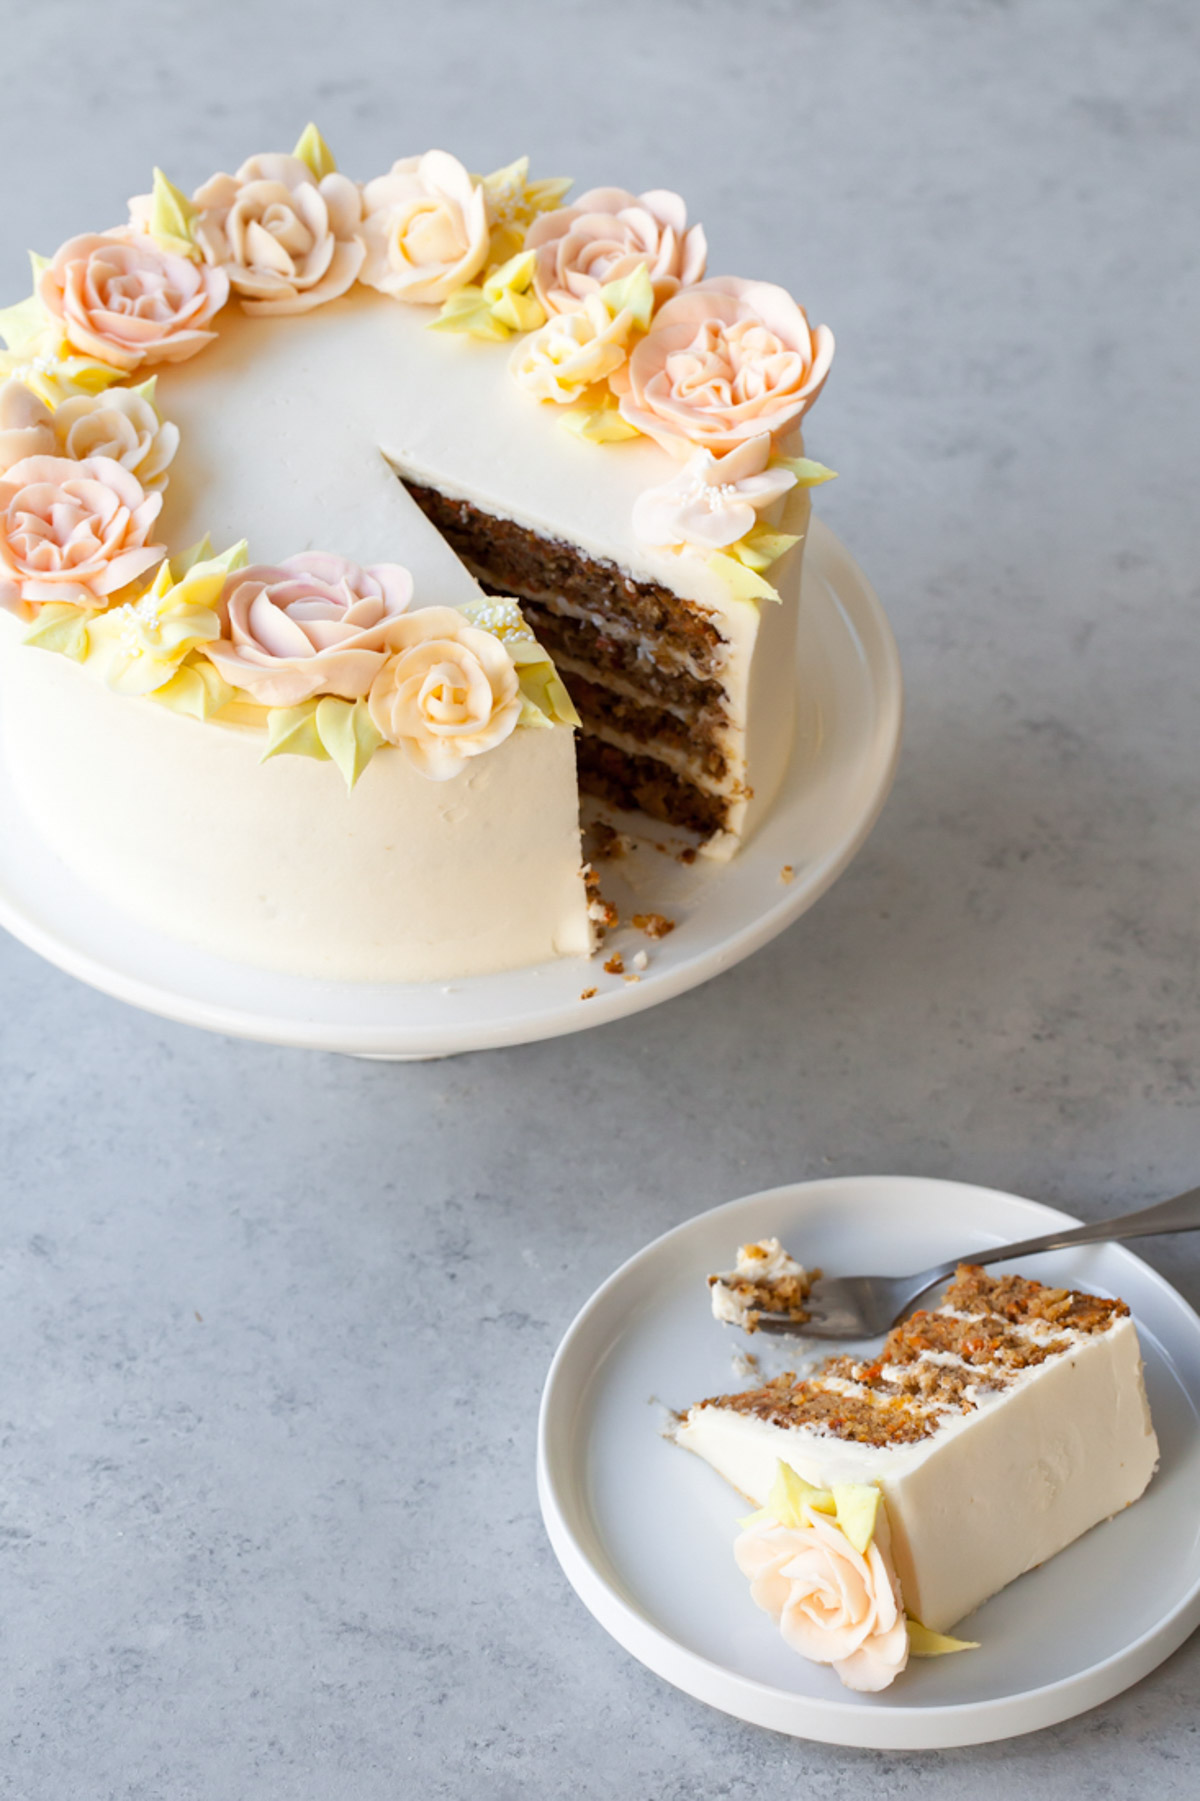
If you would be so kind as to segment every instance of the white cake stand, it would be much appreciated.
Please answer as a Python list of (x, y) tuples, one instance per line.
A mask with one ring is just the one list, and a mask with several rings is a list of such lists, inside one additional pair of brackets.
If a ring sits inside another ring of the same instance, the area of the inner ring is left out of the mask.
[[(844, 870), (869, 834), (891, 787), (899, 750), (903, 687), (895, 644), (879, 601), (851, 557), (828, 529), (815, 521), (807, 547), (798, 639), (799, 720), (795, 746), (783, 787), (765, 825), (731, 864), (679, 863), (661, 827), (628, 858), (601, 865), (602, 888), (627, 922), (635, 911), (661, 913), (677, 922), (669, 936), (653, 942), (627, 924), (610, 935), (600, 958), (563, 959), (510, 972), (443, 983), (378, 985), (314, 980), (263, 971), (218, 958), (148, 928), (84, 885), (47, 846), (15, 801), (5, 768), (0, 767), (0, 925), (57, 966), (115, 997), (163, 1016), (226, 1034), (292, 1046), (392, 1059), (433, 1057), (543, 1039), (601, 1024), (670, 999), (728, 968), (773, 938), (816, 901)], [(650, 959), (636, 983), (602, 971), (603, 959), (619, 949), (629, 972), (640, 948)]]

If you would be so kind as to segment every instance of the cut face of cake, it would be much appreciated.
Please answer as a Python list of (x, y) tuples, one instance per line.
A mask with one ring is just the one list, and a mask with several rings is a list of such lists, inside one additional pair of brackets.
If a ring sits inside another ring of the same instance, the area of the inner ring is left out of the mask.
[(763, 1313), (783, 1317), (799, 1328), (809, 1317), (805, 1302), (821, 1271), (806, 1271), (784, 1248), (777, 1237), (740, 1246), (734, 1271), (708, 1277), (714, 1318), (753, 1334)]
[(821, 1491), (874, 1484), (886, 1511), (892, 1561), (908, 1615), (942, 1633), (1014, 1579), (1141, 1496), (1159, 1459), (1134, 1323), (1124, 1303), (963, 1265), (939, 1309), (915, 1314), (890, 1333), (879, 1355), (867, 1362), (835, 1356), (806, 1378), (783, 1376), (755, 1390), (704, 1400), (690, 1409), (676, 1430), (677, 1443), (701, 1456), (745, 1496), (762, 1507), (773, 1489), (780, 1464)]
[(442, 150), (400, 159), (375, 180), (351, 181), (310, 126), (291, 155), (263, 154), (185, 194), (159, 173), (120, 231), (80, 234), (37, 263), (34, 296), (0, 320), (0, 676), (5, 754), (19, 800), (77, 874), (153, 927), (233, 959), (308, 976), (389, 981), (485, 974), (593, 949), (577, 810), (579, 789), (690, 830), (716, 859), (733, 855), (774, 801), (793, 737), (795, 632), (809, 489), (832, 473), (802, 456), (800, 422), (828, 374), (833, 338), (772, 284), (705, 275), (705, 238), (675, 194), (600, 188), (565, 206), (566, 182), (530, 179), (524, 159), (481, 178)]

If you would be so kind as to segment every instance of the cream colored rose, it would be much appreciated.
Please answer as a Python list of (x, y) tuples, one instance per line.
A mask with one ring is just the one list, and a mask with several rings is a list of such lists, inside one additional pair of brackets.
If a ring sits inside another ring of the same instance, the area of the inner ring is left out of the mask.
[(796, 475), (785, 468), (768, 469), (771, 441), (767, 434), (749, 440), (720, 458), (703, 449), (697, 450), (672, 480), (639, 494), (632, 511), (634, 536), (647, 545), (677, 548), (689, 546), (713, 552), (742, 539), (756, 524), (759, 513), (770, 506), (796, 485)]
[(396, 652), (379, 673), (367, 699), (372, 719), (386, 740), (402, 748), (421, 773), (433, 780), (447, 780), (460, 772), (464, 761), (494, 748), (510, 734), (518, 722), (522, 704), (516, 668), (503, 644), (492, 634), (469, 625), (456, 609), (432, 606), (409, 614), (400, 622), (395, 641)]
[(234, 176), (219, 173), (195, 192), (195, 236), (207, 263), (224, 271), (247, 312), (271, 315), (305, 312), (345, 293), (358, 275), (365, 255), (360, 233), (362, 207), (357, 185), (336, 171), (317, 182), (309, 165), (295, 155), (267, 154), (248, 159)]
[(111, 458), (134, 474), (146, 490), (158, 490), (166, 485), (168, 468), (178, 449), (180, 434), (175, 424), (163, 421), (147, 393), (115, 386), (98, 395), (76, 397), (62, 402), (53, 413), (53, 426), (59, 454), (79, 460), (98, 455)]
[(247, 566), (229, 577), (219, 603), (224, 629), (221, 638), (204, 644), (203, 652), (226, 682), (249, 693), (257, 703), (270, 707), (292, 707), (317, 694), (352, 700), (364, 698), (397, 642), (397, 631), (412, 594), (412, 577), (400, 565), (377, 565), (366, 569), (329, 553), (311, 552), (288, 558), (279, 566)]
[(832, 361), (834, 341), (827, 327), (812, 329), (802, 308), (782, 289), (771, 284), (721, 276), (679, 293), (656, 314), (648, 334), (636, 345), (627, 364), (609, 379), (624, 418), (674, 455), (687, 458), (697, 444), (719, 455), (764, 432), (777, 439), (791, 430), (820, 392)]
[(108, 598), (162, 560), (166, 547), (146, 542), (163, 503), (161, 494), (146, 494), (138, 480), (112, 458), (96, 457), (80, 462), (58, 457), (34, 456), (17, 463), (0, 478), (0, 605), (19, 612), (31, 604), (61, 602), (92, 610), (104, 607)]
[(202, 267), (187, 258), (163, 251), (149, 238), (124, 229), (110, 234), (83, 234), (66, 242), (41, 274), (37, 290), (45, 307), (62, 325), (66, 338), (78, 351), (128, 373), (144, 365), (183, 361), (201, 351), (216, 335), (207, 327), (228, 298), (229, 282), (222, 270)]
[(0, 473), (28, 457), (53, 455), (57, 448), (51, 410), (19, 380), (12, 379), (0, 386)]
[(545, 325), (518, 340), (510, 360), (510, 370), (517, 383), (539, 399), (565, 404), (576, 400), (587, 387), (606, 378), (624, 363), (634, 322), (625, 308), (613, 316), (598, 293), (589, 295), (580, 311), (552, 316)]
[(664, 303), (680, 289), (702, 279), (708, 250), (702, 226), (687, 227), (686, 206), (680, 195), (661, 189), (637, 196), (615, 187), (590, 190), (572, 205), (537, 217), (526, 234), (525, 247), (536, 251), (535, 290), (547, 313), (573, 312), (605, 284), (631, 274), (641, 263), (646, 266), (654, 288), (656, 306)]
[(363, 191), (366, 256), (359, 279), (394, 298), (413, 303), (440, 304), (477, 275), (487, 260), (490, 237), (485, 194), (482, 187), (454, 157), (437, 150), (395, 162), (389, 174), (367, 183)]
[(855, 1549), (838, 1523), (827, 1514), (805, 1506), (802, 1527), (784, 1526), (768, 1518), (746, 1527), (733, 1548), (739, 1568), (750, 1578), (753, 1601), (776, 1619), (787, 1644), (814, 1662), (831, 1664), (848, 1688), (874, 1693), (888, 1686), (906, 1665), (909, 1652), (906, 1618), (886, 1542), (886, 1527), (882, 1522), (864, 1554)]

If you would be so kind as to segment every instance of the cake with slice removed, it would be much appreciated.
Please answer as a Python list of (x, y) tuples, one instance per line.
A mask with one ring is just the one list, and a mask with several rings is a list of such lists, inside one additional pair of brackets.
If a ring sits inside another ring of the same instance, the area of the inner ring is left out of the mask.
[[(800, 1539), (773, 1542), (779, 1531), (837, 1533), (842, 1493), (852, 1514), (866, 1492), (877, 1493), (888, 1542), (885, 1560), (909, 1617), (937, 1635), (954, 1625), (999, 1590), (1141, 1496), (1159, 1461), (1135, 1325), (1124, 1302), (961, 1265), (940, 1308), (916, 1313), (890, 1333), (878, 1357), (866, 1361), (838, 1355), (804, 1378), (785, 1375), (755, 1389), (700, 1401), (679, 1421), (675, 1441), (705, 1459), (740, 1492), (761, 1506), (775, 1496), (771, 1517), (751, 1523), (749, 1536), (767, 1531), (768, 1544), (743, 1544), (738, 1559), (754, 1577), (762, 1604), (787, 1603), (787, 1582), (777, 1569), (763, 1588), (762, 1557), (799, 1556)], [(781, 1472), (795, 1504), (793, 1524), (779, 1522)], [(870, 1587), (864, 1563), (853, 1580)]]

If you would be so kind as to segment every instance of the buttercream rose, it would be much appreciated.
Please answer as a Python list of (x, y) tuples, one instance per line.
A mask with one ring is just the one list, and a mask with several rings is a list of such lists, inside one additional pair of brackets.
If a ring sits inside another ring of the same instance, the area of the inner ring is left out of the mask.
[(455, 157), (436, 149), (421, 156), (396, 161), (389, 174), (368, 182), (363, 190), (365, 258), (359, 279), (394, 298), (419, 304), (441, 304), (482, 270), (488, 257), (490, 234), (484, 189)]
[(675, 548), (690, 546), (713, 552), (738, 541), (754, 527), (759, 514), (796, 485), (796, 474), (785, 468), (768, 469), (772, 440), (764, 433), (718, 458), (706, 449), (697, 450), (672, 480), (643, 492), (635, 501), (632, 518), (634, 535), (645, 544)]
[(202, 645), (203, 652), (226, 682), (268, 707), (292, 707), (317, 694), (356, 700), (365, 696), (396, 644), (398, 627), (412, 594), (411, 575), (399, 565), (385, 564), (364, 568), (329, 553), (313, 552), (293, 556), (277, 566), (252, 565), (235, 572), (226, 583), (219, 604), (223, 625), (222, 637)]
[(128, 373), (144, 365), (183, 361), (202, 350), (216, 335), (206, 328), (228, 298), (229, 282), (224, 273), (162, 250), (150, 238), (125, 230), (107, 234), (84, 234), (71, 239), (61, 247), (39, 278), (37, 291), (45, 307), (61, 324), (68, 341), (80, 352)]
[(718, 277), (681, 292), (657, 313), (647, 334), (635, 347), (626, 365), (609, 378), (623, 417), (674, 455), (686, 458), (697, 444), (719, 455), (764, 432), (777, 439), (793, 428), (821, 390), (832, 362), (834, 338), (825, 325), (812, 329), (802, 308), (780, 287), (733, 277)]
[(637, 196), (618, 188), (599, 188), (584, 194), (574, 204), (537, 217), (526, 234), (525, 247), (536, 251), (535, 290), (547, 313), (572, 312), (582, 307), (589, 294), (645, 265), (653, 285), (656, 305), (661, 305), (681, 289), (702, 279), (708, 250), (702, 226), (687, 227), (686, 205), (678, 194), (660, 189)]
[(200, 210), (194, 226), (196, 240), (208, 264), (223, 271), (248, 312), (272, 315), (307, 311), (345, 293), (357, 277), (365, 255), (360, 233), (362, 206), (357, 185), (347, 177), (334, 171), (317, 182), (309, 165), (295, 155), (267, 154), (248, 159), (234, 175), (218, 174), (196, 191), (193, 204)]
[(410, 613), (400, 622), (395, 653), (378, 675), (367, 700), (372, 719), (386, 740), (402, 748), (421, 773), (433, 780), (447, 780), (459, 772), (465, 760), (494, 748), (510, 734), (518, 722), (522, 704), (516, 668), (503, 644), (492, 634), (469, 625), (455, 608), (431, 607)]
[(13, 379), (0, 386), (0, 473), (28, 457), (54, 455), (57, 448), (52, 411), (20, 381)]
[(515, 381), (538, 399), (564, 404), (574, 401), (589, 386), (607, 377), (626, 360), (628, 341), (633, 328), (632, 316), (625, 308), (612, 315), (598, 293), (590, 295), (580, 311), (551, 317), (542, 327), (519, 339), (510, 359), (510, 368)]
[(886, 1688), (907, 1664), (909, 1649), (907, 1626), (897, 1582), (886, 1549), (886, 1528), (877, 1531), (864, 1553), (857, 1551), (833, 1517), (804, 1506), (802, 1527), (784, 1526), (769, 1518), (746, 1527), (733, 1548), (739, 1568), (750, 1578), (753, 1601), (776, 1619), (786, 1642), (800, 1654), (816, 1662), (831, 1664), (846, 1686), (868, 1693)]
[(53, 412), (53, 429), (60, 454), (79, 460), (92, 456), (108, 456), (136, 475), (145, 489), (156, 490), (165, 486), (168, 468), (178, 449), (180, 434), (174, 423), (163, 421), (146, 393), (116, 386), (98, 395), (74, 397), (63, 402)]
[(33, 456), (16, 463), (0, 479), (0, 605), (18, 612), (30, 604), (65, 603), (92, 610), (104, 607), (110, 597), (163, 559), (166, 547), (146, 542), (162, 505), (161, 493), (147, 494), (137, 478), (110, 457), (92, 457), (81, 462), (50, 456)]

